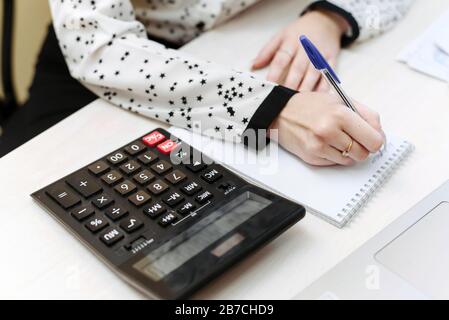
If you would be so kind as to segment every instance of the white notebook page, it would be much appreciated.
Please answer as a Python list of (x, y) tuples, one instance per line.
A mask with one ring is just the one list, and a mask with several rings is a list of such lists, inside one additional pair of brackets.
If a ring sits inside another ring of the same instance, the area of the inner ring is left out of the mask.
[(169, 131), (215, 160), (220, 162), (269, 188), (306, 207), (308, 211), (317, 215), (335, 225), (341, 227), (347, 223), (350, 219), (369, 198), (401, 161), (412, 149), (412, 145), (401, 139), (389, 137), (387, 151), (382, 155), (373, 156), (366, 161), (351, 167), (338, 166), (321, 168), (310, 166), (283, 149), (272, 143), (266, 149), (258, 153), (239, 144), (235, 144), (202, 136), (180, 128), (171, 127)]

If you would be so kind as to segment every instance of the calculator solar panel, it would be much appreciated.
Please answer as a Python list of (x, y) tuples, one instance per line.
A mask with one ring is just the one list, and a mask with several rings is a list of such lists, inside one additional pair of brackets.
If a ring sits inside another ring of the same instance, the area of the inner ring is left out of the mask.
[(305, 212), (304, 208), (272, 193), (254, 186), (223, 167), (163, 129), (159, 128), (65, 177), (32, 194), (35, 199), (127, 281), (150, 296), (158, 298), (185, 298), (253, 250), (270, 240), (301, 219)]

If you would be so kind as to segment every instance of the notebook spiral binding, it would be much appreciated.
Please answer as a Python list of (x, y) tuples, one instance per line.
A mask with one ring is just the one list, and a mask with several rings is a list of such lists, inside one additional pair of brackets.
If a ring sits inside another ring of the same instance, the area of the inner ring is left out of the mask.
[(413, 150), (414, 146), (405, 140), (381, 166), (371, 177), (368, 181), (349, 201), (341, 211), (336, 215), (343, 220), (340, 222), (332, 222), (341, 228), (348, 223), (361, 208), (365, 205), (375, 192), (377, 190), (388, 180), (396, 169), (402, 162)]

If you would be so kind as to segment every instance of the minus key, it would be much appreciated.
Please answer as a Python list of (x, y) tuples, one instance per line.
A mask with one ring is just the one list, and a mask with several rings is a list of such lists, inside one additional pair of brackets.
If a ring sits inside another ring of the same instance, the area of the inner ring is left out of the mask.
[(95, 213), (95, 210), (91, 207), (83, 206), (72, 211), (71, 214), (76, 220), (81, 221), (89, 217)]

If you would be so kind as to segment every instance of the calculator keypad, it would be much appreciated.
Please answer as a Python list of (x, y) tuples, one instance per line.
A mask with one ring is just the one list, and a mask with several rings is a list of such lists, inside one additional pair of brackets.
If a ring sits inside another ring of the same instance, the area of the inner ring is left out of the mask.
[(196, 207), (196, 205), (190, 202), (187, 202), (183, 204), (177, 211), (179, 214), (184, 215), (188, 214), (193, 211)]
[(139, 170), (141, 167), (136, 161), (132, 160), (120, 166), (121, 171), (125, 173), (126, 174), (132, 174)]
[(134, 176), (133, 178), (138, 184), (143, 185), (153, 180), (155, 177), (150, 171), (146, 169), (141, 172), (135, 175)]
[[(121, 248), (129, 252), (132, 243), (139, 239), (149, 239), (152, 232), (163, 234), (179, 224), (186, 218), (200, 216), (198, 212), (214, 198), (214, 193), (223, 192), (213, 184), (223, 176), (218, 166), (210, 166), (200, 161), (188, 161), (194, 156), (191, 147), (176, 139), (171, 139), (160, 131), (156, 130), (140, 139), (130, 143), (88, 166), (72, 174), (51, 186), (45, 191), (59, 206), (68, 211), (68, 216), (106, 248)], [(170, 153), (179, 158), (178, 162), (170, 160)]]
[(141, 142), (139, 141), (137, 141), (133, 143), (124, 148), (125, 152), (132, 156), (137, 154), (141, 152), (146, 149), (145, 145)]
[(158, 151), (164, 154), (170, 154), (173, 150), (177, 148), (178, 144), (175, 142), (171, 140), (167, 140), (157, 146)]
[(207, 165), (199, 161), (193, 161), (192, 163), (188, 164), (186, 164), (186, 167), (191, 171), (195, 173), (200, 171), (207, 167)]
[(95, 233), (103, 229), (109, 225), (105, 218), (99, 216), (95, 216), (89, 220), (85, 225), (87, 229), (88, 229), (93, 233)]
[(90, 197), (90, 196), (99, 192), (103, 189), (102, 188), (87, 172), (85, 173), (79, 173), (70, 177), (66, 180), (67, 183), (82, 195), (86, 198)]
[(195, 197), (195, 199), (198, 203), (202, 204), (204, 203), (213, 197), (212, 193), (208, 191), (203, 191), (205, 192), (202, 192)]
[(109, 195), (105, 194), (101, 194), (101, 195), (94, 197), (92, 201), (92, 204), (99, 209), (102, 209), (108, 206), (114, 202), (114, 200)]
[(148, 151), (144, 153), (137, 158), (140, 162), (146, 165), (151, 163), (157, 160), (158, 158), (158, 157), (155, 153), (151, 151)]
[(169, 188), (167, 184), (161, 180), (160, 181), (159, 179), (152, 183), (150, 183), (150, 184), (147, 188), (152, 194), (157, 195), (158, 195), (164, 192)]
[(153, 132), (147, 135), (142, 139), (144, 143), (150, 147), (154, 147), (166, 139), (166, 138), (163, 134), (158, 131), (153, 131)]
[(102, 180), (109, 185), (113, 185), (118, 182), (122, 180), (123, 176), (118, 171), (114, 170), (113, 170), (108, 173), (104, 174), (101, 178), (101, 180)]
[(91, 216), (95, 213), (95, 210), (93, 208), (85, 206), (83, 206), (72, 211), (71, 214), (76, 220), (81, 221)]
[(151, 200), (151, 196), (147, 193), (144, 191), (139, 191), (128, 197), (128, 200), (136, 206), (139, 207)]
[(110, 228), (101, 234), (100, 237), (101, 241), (107, 245), (107, 246), (111, 246), (117, 242), (124, 238), (124, 234), (117, 228)]
[(175, 185), (181, 182), (185, 179), (186, 179), (186, 176), (182, 171), (178, 170), (174, 170), (174, 171), (166, 175), (165, 178), (167, 180), (172, 184)]
[(99, 175), (109, 170), (109, 167), (107, 163), (103, 161), (98, 161), (92, 164), (93, 165), (88, 166), (88, 170), (95, 175)]
[(181, 191), (187, 195), (191, 196), (202, 190), (202, 189), (201, 185), (196, 182), (193, 181), (186, 184), (181, 187)]
[(163, 227), (165, 227), (169, 226), (169, 225), (179, 219), (178, 218), (178, 217), (172, 213), (170, 212), (161, 217), (158, 223)]
[(162, 201), (168, 205), (173, 208), (174, 207), (178, 204), (185, 200), (184, 199), (184, 198), (180, 193), (176, 192), (171, 192), (173, 193), (170, 193), (164, 197), (163, 197)]
[(214, 169), (209, 169), (201, 175), (201, 179), (202, 178), (209, 183), (213, 183), (222, 177), (222, 175), (217, 169), (213, 168)]
[(75, 194), (76, 193), (72, 191), (67, 188), (58, 186), (49, 191), (47, 191), (47, 194), (56, 201), (59, 205), (65, 209), (71, 208), (72, 207), (81, 202), (81, 200), (79, 196)]
[(106, 216), (110, 218), (111, 220), (116, 221), (120, 219), (128, 214), (128, 211), (122, 207), (118, 206), (112, 206), (105, 211)]
[(167, 211), (167, 208), (160, 202), (156, 202), (144, 208), (143, 212), (149, 216), (149, 217), (153, 219), (159, 216), (163, 213)]
[(129, 217), (125, 219), (120, 223), (120, 227), (128, 233), (131, 233), (144, 226), (143, 222), (138, 219), (135, 217)]
[(158, 174), (163, 174), (169, 171), (172, 167), (172, 165), (168, 162), (164, 160), (161, 160), (151, 166), (151, 169), (157, 173)]
[(117, 185), (114, 189), (115, 190), (120, 194), (124, 196), (131, 193), (132, 192), (137, 188), (135, 184), (128, 180), (125, 180)]
[(120, 164), (121, 163), (127, 160), (129, 158), (124, 154), (126, 153), (120, 152), (116, 152), (107, 157), (108, 162), (114, 165)]

